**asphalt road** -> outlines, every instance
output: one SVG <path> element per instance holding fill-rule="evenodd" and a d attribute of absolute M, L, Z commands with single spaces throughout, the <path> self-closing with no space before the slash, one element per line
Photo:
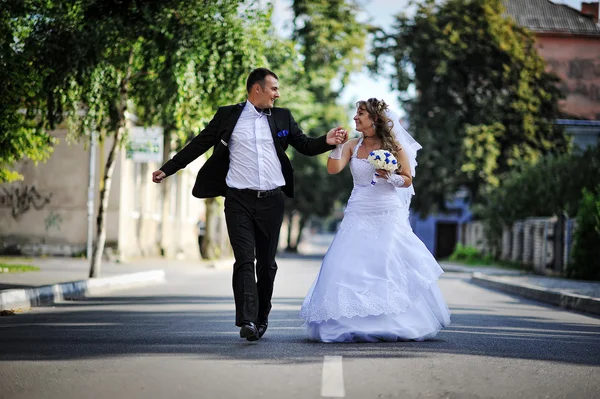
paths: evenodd
<path fill-rule="evenodd" d="M 167 270 L 167 283 L 109 295 L 64 303 L 12 316 L 0 317 L 0 398 L 245 398 L 319 398 L 323 397 L 376 398 L 600 398 L 600 319 L 557 309 L 472 285 L 467 274 L 447 273 L 439 283 L 452 311 L 452 324 L 433 341 L 366 344 L 321 344 L 307 341 L 298 314 L 302 300 L 319 266 L 319 257 L 311 259 L 281 259 L 269 329 L 263 340 L 253 343 L 240 339 L 235 325 L 230 272 L 210 269 L 171 266 Z"/>

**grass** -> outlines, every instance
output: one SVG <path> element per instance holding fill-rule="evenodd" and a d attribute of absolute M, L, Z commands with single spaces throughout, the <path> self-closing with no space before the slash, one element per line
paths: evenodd
<path fill-rule="evenodd" d="M 0 256 L 0 263 L 9 262 L 7 263 L 24 262 L 30 262 L 34 259 L 30 257 L 14 256 Z"/>
<path fill-rule="evenodd" d="M 518 270 L 526 271 L 530 268 L 518 263 L 498 260 L 489 255 L 483 255 L 480 251 L 475 248 L 458 244 L 457 244 L 456 248 L 452 255 L 445 260 L 466 266 L 475 267 L 493 267 L 505 269 Z"/>
<path fill-rule="evenodd" d="M 482 257 L 478 258 L 474 258 L 458 260 L 447 258 L 442 260 L 469 267 L 491 267 L 505 269 L 518 270 L 527 271 L 528 269 L 523 265 L 517 263 L 490 259 L 486 257 Z"/>
<path fill-rule="evenodd" d="M 21 264 L 16 264 L 0 262 L 0 273 L 16 273 L 21 272 L 38 271 L 41 269 L 39 268 L 31 265 Z"/>

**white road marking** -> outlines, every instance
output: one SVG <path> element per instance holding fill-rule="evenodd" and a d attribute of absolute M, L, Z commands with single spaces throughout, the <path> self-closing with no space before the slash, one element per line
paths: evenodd
<path fill-rule="evenodd" d="M 324 356 L 322 374 L 321 397 L 331 397 L 336 398 L 345 397 L 345 393 L 343 375 L 342 356 Z"/>

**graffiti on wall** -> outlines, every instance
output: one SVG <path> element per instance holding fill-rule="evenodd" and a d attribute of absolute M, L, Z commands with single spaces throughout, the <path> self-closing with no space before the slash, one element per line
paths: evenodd
<path fill-rule="evenodd" d="M 61 225 L 63 220 L 61 216 L 53 211 L 51 211 L 49 215 L 44 219 L 46 231 L 47 233 L 50 229 L 55 228 L 59 231 L 61 230 Z"/>
<path fill-rule="evenodd" d="M 21 187 L 15 187 L 5 188 L 4 186 L 0 192 L 0 208 L 11 208 L 13 218 L 17 219 L 22 215 L 32 209 L 40 210 L 46 205 L 50 203 L 52 196 L 52 192 L 45 196 L 39 193 L 34 185 L 30 186 L 25 185 Z"/>

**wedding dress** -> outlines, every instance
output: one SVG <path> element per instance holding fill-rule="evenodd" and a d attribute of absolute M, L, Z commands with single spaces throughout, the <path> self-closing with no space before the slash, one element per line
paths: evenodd
<path fill-rule="evenodd" d="M 409 206 L 413 191 L 412 187 L 397 189 L 384 179 L 377 179 L 376 185 L 370 185 L 375 169 L 366 159 L 357 158 L 358 149 L 362 144 L 362 138 L 353 150 L 350 164 L 354 185 L 341 225 L 323 260 L 321 268 L 304 301 L 299 315 L 304 319 L 310 339 L 325 342 L 363 342 L 413 340 L 419 341 L 432 338 L 444 327 L 450 324 L 450 313 L 436 282 L 443 271 L 426 247 L 413 232 L 409 222 Z M 411 157 L 411 169 L 414 176 L 416 152 L 421 147 L 413 140 L 409 143 L 405 139 L 399 141 Z"/>

